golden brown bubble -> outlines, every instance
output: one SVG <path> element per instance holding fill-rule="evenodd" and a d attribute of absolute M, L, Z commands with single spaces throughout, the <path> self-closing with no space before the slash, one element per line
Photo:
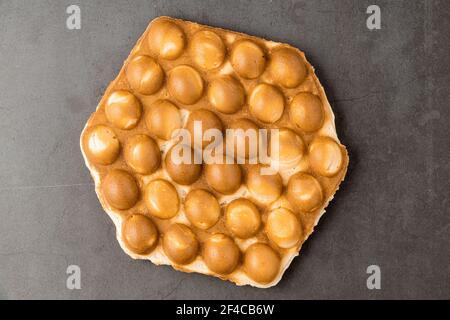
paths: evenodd
<path fill-rule="evenodd" d="M 212 106 L 218 111 L 226 114 L 230 114 L 234 113 L 238 111 L 242 108 L 245 103 L 245 92 L 243 87 L 237 79 L 231 76 L 227 75 L 227 76 L 218 77 L 211 82 L 208 89 L 208 99 Z"/>
<path fill-rule="evenodd" d="M 265 284 L 274 281 L 279 272 L 281 259 L 278 254 L 269 246 L 265 244 L 260 243 L 253 244 L 246 250 L 243 263 L 244 269 L 247 275 L 256 282 Z"/>
<path fill-rule="evenodd" d="M 199 244 L 196 236 L 189 227 L 183 224 L 175 223 L 170 226 L 168 230 L 164 233 L 163 238 L 162 244 L 164 252 L 169 258 L 171 260 L 177 264 L 183 265 L 191 263 L 196 257 L 198 252 Z"/>
<path fill-rule="evenodd" d="M 266 225 L 266 231 L 267 235 L 271 241 L 275 243 L 278 247 L 283 248 L 289 248 L 293 247 L 298 244 L 301 239 L 303 239 L 303 231 L 299 221 L 295 214 L 289 210 L 284 208 L 279 208 L 272 211 L 268 214 Z"/>
<path fill-rule="evenodd" d="M 308 133 L 313 132 L 318 130 L 322 127 L 324 120 L 324 112 L 321 100 L 317 96 L 307 92 L 303 92 L 295 96 L 290 105 L 290 112 L 289 112 L 291 121 L 301 130 Z"/>
<path fill-rule="evenodd" d="M 135 253 L 140 254 L 148 254 L 153 251 L 156 246 L 158 242 L 158 231 L 151 219 L 143 215 L 137 214 L 132 214 L 123 222 L 122 229 L 122 236 L 125 244 L 129 249 Z"/>
<path fill-rule="evenodd" d="M 280 85 L 287 88 L 292 88 L 296 87 L 302 83 L 306 79 L 307 73 L 307 69 L 305 63 L 302 58 L 298 52 L 292 49 L 288 48 L 278 48 L 272 52 L 268 69 L 275 82 Z"/>
<path fill-rule="evenodd" d="M 301 137 L 292 130 L 287 128 L 279 128 L 278 143 L 279 148 L 278 151 L 278 157 L 280 162 L 290 166 L 297 164 L 302 158 L 304 154 L 305 150 L 305 146 L 303 141 Z M 272 157 L 272 149 L 269 149 L 271 155 Z M 273 154 L 273 158 L 275 158 L 276 154 Z M 272 138 L 270 142 L 272 143 Z"/>
<path fill-rule="evenodd" d="M 145 118 L 145 122 L 148 129 L 150 133 L 154 135 L 160 139 L 167 140 L 171 139 L 172 135 L 174 131 L 181 128 L 181 116 L 178 108 L 174 104 L 167 100 L 158 100 L 152 104 L 146 114 Z"/>
<path fill-rule="evenodd" d="M 185 204 L 184 204 L 186 216 L 191 223 L 196 227 L 200 229 L 206 230 L 210 228 L 216 224 L 220 218 L 221 210 L 219 203 L 215 196 L 209 192 L 205 190 L 200 189 L 196 189 L 189 192 L 185 199 Z"/>
<path fill-rule="evenodd" d="M 154 56 L 160 57 L 169 60 L 173 60 L 179 57 L 183 52 L 185 45 L 186 41 L 184 33 L 180 27 L 173 22 L 169 21 L 165 19 L 159 19 L 152 22 L 147 36 L 149 48 Z"/>
<path fill-rule="evenodd" d="M 128 165 L 136 172 L 142 174 L 151 174 L 159 168 L 161 161 L 161 156 L 159 148 L 157 144 L 153 139 L 148 136 L 143 134 L 139 134 L 131 137 L 127 141 L 124 148 L 124 157 Z"/>
<path fill-rule="evenodd" d="M 141 105 L 139 101 L 132 93 L 123 90 L 115 91 L 106 99 L 105 110 L 106 117 L 111 124 L 117 128 L 127 130 L 134 128 L 138 123 L 140 119 L 141 115 Z"/>
<path fill-rule="evenodd" d="M 202 255 L 205 263 L 211 271 L 220 274 L 229 274 L 235 270 L 239 262 L 240 255 L 240 251 L 234 240 L 224 234 L 218 233 L 209 237 L 205 242 L 203 247 L 203 251 Z"/>
<path fill-rule="evenodd" d="M 195 182 L 200 177 L 202 168 L 201 164 L 196 164 L 194 161 L 194 151 L 191 147 L 187 146 L 175 145 L 170 149 L 166 155 L 165 160 L 165 167 L 172 180 L 179 184 L 184 185 L 189 185 Z M 188 157 L 185 159 L 187 163 L 178 163 L 182 160 L 184 151 L 188 153 Z"/>
<path fill-rule="evenodd" d="M 164 81 L 164 72 L 160 65 L 152 58 L 148 56 L 142 55 L 138 55 L 133 58 L 128 64 L 126 70 L 126 76 L 129 83 L 134 90 L 142 94 L 146 95 L 150 95 L 154 93 L 159 90 L 162 86 Z"/>
<path fill-rule="evenodd" d="M 212 142 L 203 138 L 204 132 L 210 129 L 216 129 L 222 132 L 223 130 L 223 126 L 222 122 L 218 116 L 213 112 L 206 109 L 199 109 L 192 112 L 189 116 L 186 124 L 186 128 L 190 134 L 192 144 L 194 141 L 195 134 L 194 127 L 196 122 L 201 124 L 201 129 L 200 133 L 202 140 L 201 146 L 199 140 L 195 141 L 197 147 L 201 147 L 204 148 Z"/>
<path fill-rule="evenodd" d="M 237 74 L 244 78 L 253 79 L 259 77 L 264 71 L 266 64 L 266 60 L 264 52 L 259 45 L 252 41 L 248 40 L 241 40 L 236 43 L 232 48 L 230 57 L 232 65 Z"/>
<path fill-rule="evenodd" d="M 144 198 L 146 206 L 148 209 L 150 214 L 158 218 L 163 219 L 169 219 L 173 217 L 178 213 L 180 205 L 180 200 L 176 188 L 169 182 L 162 179 L 158 179 L 151 182 L 146 186 L 145 191 Z"/>
<path fill-rule="evenodd" d="M 208 184 L 211 188 L 220 193 L 225 194 L 231 194 L 238 190 L 241 184 L 241 170 L 238 164 L 234 163 L 228 164 L 224 162 L 223 164 L 205 164 L 205 177 Z"/>
<path fill-rule="evenodd" d="M 289 201 L 301 211 L 309 212 L 318 209 L 322 205 L 324 198 L 322 188 L 318 181 L 312 176 L 308 174 L 304 173 L 297 173 L 289 179 L 287 190 L 287 196 Z"/>
<path fill-rule="evenodd" d="M 112 129 L 106 126 L 102 125 L 97 125 L 87 129 L 83 137 L 83 148 L 86 154 L 87 158 L 97 164 L 103 165 L 107 165 L 112 164 L 116 160 L 119 155 L 120 151 L 120 144 L 118 139 L 116 135 Z"/>
<path fill-rule="evenodd" d="M 256 86 L 252 91 L 249 97 L 249 109 L 252 115 L 262 122 L 269 123 L 273 123 L 280 119 L 283 113 L 284 109 L 284 97 L 281 91 L 274 86 L 267 84 L 263 83 Z"/>
<path fill-rule="evenodd" d="M 321 137 L 316 137 L 310 145 L 309 150 L 309 158 L 311 166 L 313 170 L 323 176 L 327 177 L 331 177 L 335 175 L 339 172 L 342 167 L 343 163 L 343 156 L 342 151 L 339 145 L 332 139 L 330 137 L 320 136 Z"/>
<path fill-rule="evenodd" d="M 272 203 L 280 197 L 283 188 L 281 176 L 276 172 L 269 174 L 262 174 L 261 168 L 264 168 L 260 165 L 253 165 L 248 170 L 246 183 L 249 190 L 253 197 L 254 197 L 260 202 L 266 204 Z"/>
<path fill-rule="evenodd" d="M 251 201 L 244 198 L 240 198 L 233 201 L 227 205 L 225 212 L 225 222 L 227 227 L 231 232 L 234 236 L 245 239 L 254 236 L 258 231 L 260 227 L 261 223 L 261 216 L 258 209 Z"/>
<path fill-rule="evenodd" d="M 202 68 L 208 70 L 215 69 L 219 67 L 223 62 L 225 58 L 226 50 L 225 46 L 221 38 L 215 33 L 211 31 L 206 30 L 202 30 L 194 34 L 191 40 L 190 47 L 190 53 L 192 58 L 197 65 Z"/>
<path fill-rule="evenodd" d="M 193 68 L 189 66 L 185 65 L 181 65 L 174 68 L 170 71 L 168 75 L 167 88 L 171 96 L 181 103 L 187 105 L 191 105 L 195 103 L 202 97 L 203 91 L 203 81 L 199 73 Z"/>
<path fill-rule="evenodd" d="M 101 185 L 102 193 L 109 205 L 117 209 L 125 210 L 130 208 L 134 206 L 137 202 L 139 198 L 139 188 L 137 183 L 133 176 L 124 170 L 115 169 L 110 171 L 103 180 Z"/>

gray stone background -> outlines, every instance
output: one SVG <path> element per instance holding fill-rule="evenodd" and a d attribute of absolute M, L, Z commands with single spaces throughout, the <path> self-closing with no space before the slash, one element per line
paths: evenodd
<path fill-rule="evenodd" d="M 450 87 L 450 1 L 349 1 L 166 1 L 48 1 L 0 1 L 0 299 L 38 298 L 213 299 L 395 298 L 450 298 L 450 161 Z M 347 178 L 315 232 L 278 286 L 267 290 L 238 286 L 206 276 L 176 272 L 169 267 L 157 267 L 148 262 L 134 261 L 122 252 L 116 240 L 114 226 L 100 206 L 79 149 L 79 135 L 88 117 L 94 110 L 108 83 L 115 77 L 132 47 L 151 19 L 160 15 L 169 15 L 289 43 L 304 50 L 315 67 L 335 111 L 338 133 L 349 150 L 351 162 Z M 75 3 L 81 7 L 82 29 L 77 31 L 66 30 L 66 7 Z M 366 8 L 371 4 L 380 5 L 382 15 L 382 30 L 371 31 L 366 28 Z M 66 287 L 66 269 L 69 264 L 80 265 L 82 274 L 82 289 L 70 291 Z M 380 265 L 382 273 L 382 290 L 368 290 L 366 268 L 372 264 Z"/>

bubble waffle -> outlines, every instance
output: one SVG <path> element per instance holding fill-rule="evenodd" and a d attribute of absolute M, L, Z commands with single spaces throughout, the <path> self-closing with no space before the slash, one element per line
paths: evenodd
<path fill-rule="evenodd" d="M 344 178 L 348 164 L 347 150 L 340 143 L 335 130 L 334 116 L 323 89 L 304 53 L 288 45 L 265 40 L 251 36 L 167 17 L 161 17 L 152 21 L 127 58 L 118 76 L 108 87 L 96 110 L 89 119 L 81 135 L 80 144 L 85 161 L 95 182 L 95 190 L 104 209 L 115 223 L 118 241 L 125 252 L 135 259 L 147 259 L 158 265 L 167 264 L 178 270 L 212 275 L 238 284 L 265 287 L 275 286 L 314 228 Z M 262 164 L 177 164 L 172 161 L 170 155 L 175 144 L 172 134 L 176 129 L 185 128 L 192 133 L 194 120 L 202 121 L 203 129 L 214 128 L 222 132 L 227 128 L 279 128 L 279 170 L 269 175 L 261 175 Z M 245 149 L 245 158 L 251 158 L 253 150 Z M 206 141 L 201 141 L 194 149 L 205 148 Z"/>

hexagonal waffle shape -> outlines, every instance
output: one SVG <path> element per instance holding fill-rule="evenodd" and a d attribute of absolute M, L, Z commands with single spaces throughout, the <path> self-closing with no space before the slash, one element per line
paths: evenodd
<path fill-rule="evenodd" d="M 294 47 L 235 32 L 166 17 L 160 17 L 152 21 L 129 55 L 115 80 L 109 85 L 96 110 L 89 119 L 81 135 L 80 143 L 85 162 L 95 182 L 95 189 L 103 208 L 115 223 L 118 241 L 125 252 L 135 259 L 147 259 L 158 265 L 167 264 L 181 271 L 208 274 L 242 285 L 248 284 L 264 288 L 276 285 L 313 230 L 345 176 L 349 160 L 346 149 L 339 141 L 336 132 L 333 113 L 322 87 L 304 53 Z M 190 129 L 194 120 L 202 120 L 203 125 L 221 130 L 228 128 L 280 128 L 280 169 L 275 175 L 261 176 L 258 165 L 245 164 L 176 166 L 167 155 L 174 144 L 171 134 L 178 128 Z"/>

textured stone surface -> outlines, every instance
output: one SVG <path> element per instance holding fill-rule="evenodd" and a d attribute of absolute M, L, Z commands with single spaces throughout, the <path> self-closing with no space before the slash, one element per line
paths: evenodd
<path fill-rule="evenodd" d="M 82 29 L 70 32 L 65 26 L 67 1 L 0 1 L 0 112 L 1 144 L 0 163 L 0 298 L 207 298 L 261 299 L 332 298 L 450 298 L 450 137 L 450 87 L 450 61 L 448 54 L 450 47 L 450 7 L 447 1 L 376 1 L 382 11 L 382 30 L 370 32 L 366 27 L 366 9 L 370 1 L 194 1 L 79 1 L 82 13 Z M 265 290 L 235 285 L 205 276 L 177 272 L 168 267 L 157 267 L 148 262 L 131 260 L 116 243 L 113 224 L 100 207 L 79 149 L 79 135 L 87 118 L 95 108 L 107 84 L 114 78 L 132 47 L 151 19 L 160 15 L 167 15 L 289 43 L 305 51 L 326 90 L 336 116 L 338 135 L 349 150 L 351 162 L 346 180 L 315 232 L 278 286 Z M 66 290 L 66 269 L 69 264 L 79 265 L 82 273 L 82 290 Z M 366 267 L 372 264 L 380 265 L 382 273 L 382 290 L 366 289 Z"/>

